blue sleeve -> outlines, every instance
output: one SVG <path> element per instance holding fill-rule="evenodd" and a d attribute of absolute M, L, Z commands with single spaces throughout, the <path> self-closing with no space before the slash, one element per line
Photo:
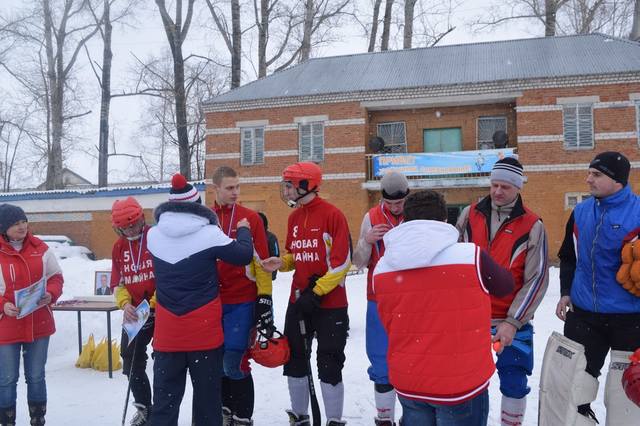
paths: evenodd
<path fill-rule="evenodd" d="M 219 246 L 215 248 L 215 256 L 220 259 L 228 263 L 239 266 L 248 265 L 253 258 L 253 246 L 251 234 L 249 228 L 243 227 L 238 227 L 237 232 L 236 239 L 224 246 Z"/>

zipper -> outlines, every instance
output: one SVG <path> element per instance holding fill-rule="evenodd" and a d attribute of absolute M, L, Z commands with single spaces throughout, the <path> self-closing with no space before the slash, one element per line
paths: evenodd
<path fill-rule="evenodd" d="M 595 254 L 596 243 L 599 235 L 599 231 L 604 221 L 604 217 L 606 213 L 607 209 L 604 209 L 600 217 L 599 223 L 597 224 L 593 241 L 591 249 L 591 256 L 592 278 L 592 286 L 593 302 L 594 312 L 598 312 L 597 305 L 596 282 Z M 600 208 L 600 200 L 596 200 L 596 206 Z"/>

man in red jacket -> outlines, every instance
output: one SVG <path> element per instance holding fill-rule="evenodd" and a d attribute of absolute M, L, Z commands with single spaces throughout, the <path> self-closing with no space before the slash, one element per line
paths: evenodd
<path fill-rule="evenodd" d="M 490 176 L 490 194 L 478 202 L 472 204 L 463 211 L 456 225 L 461 235 L 461 241 L 473 242 L 485 249 L 498 264 L 509 269 L 514 278 L 515 290 L 506 297 L 492 297 L 492 324 L 495 340 L 500 341 L 504 349 L 498 357 L 497 364 L 502 400 L 501 417 L 503 425 L 519 425 L 523 424 L 526 407 L 526 395 L 531 391 L 526 382 L 533 371 L 533 326 L 530 322 L 547 289 L 548 283 L 548 250 L 546 233 L 541 219 L 524 205 L 519 193 L 524 183 L 523 167 L 516 158 L 506 157 L 495 163 Z"/>
<path fill-rule="evenodd" d="M 285 334 L 289 340 L 291 351 L 290 361 L 284 367 L 284 375 L 288 377 L 288 384 L 292 407 L 288 412 L 292 425 L 309 425 L 308 407 L 309 393 L 307 378 L 308 370 L 308 358 L 300 328 L 300 318 L 305 319 L 307 336 L 317 336 L 317 363 L 328 426 L 340 426 L 346 424 L 342 419 L 344 392 L 342 374 L 345 358 L 344 350 L 348 331 L 347 299 L 344 281 L 350 266 L 350 236 L 346 218 L 340 210 L 317 195 L 323 175 L 320 167 L 311 162 L 300 162 L 287 167 L 283 172 L 282 195 L 287 204 L 296 208 L 289 217 L 286 244 L 287 253 L 281 258 L 271 257 L 262 264 L 269 270 L 279 269 L 284 272 L 295 270 L 285 322 Z"/>
<path fill-rule="evenodd" d="M 381 322 L 388 335 L 388 368 L 390 382 L 395 388 L 403 408 L 402 424 L 417 425 L 481 426 L 487 423 L 489 401 L 487 388 L 495 368 L 491 352 L 491 337 L 490 333 L 491 305 L 489 294 L 499 297 L 506 295 L 513 289 L 513 279 L 508 271 L 498 266 L 487 253 L 474 244 L 458 242 L 458 231 L 446 221 L 447 213 L 444 197 L 434 191 L 426 190 L 413 193 L 407 197 L 404 207 L 404 223 L 388 231 L 384 237 L 386 251 L 374 270 L 373 287 Z"/>
<path fill-rule="evenodd" d="M 384 254 L 385 246 L 382 238 L 387 232 L 403 222 L 403 210 L 404 202 L 409 192 L 409 186 L 406 177 L 400 173 L 393 171 L 384 175 L 381 180 L 382 201 L 367 212 L 363 219 L 359 238 L 353 256 L 353 263 L 360 269 L 368 266 L 367 285 L 366 339 L 366 351 L 371 365 L 368 369 L 369 378 L 374 384 L 374 394 L 377 413 L 375 420 L 376 426 L 393 426 L 395 419 L 395 403 L 396 395 L 392 387 L 389 383 L 387 363 L 387 353 L 388 339 L 378 316 L 375 296 L 372 290 L 372 280 L 373 272 L 378 261 Z"/>
<path fill-rule="evenodd" d="M 225 340 L 223 362 L 224 374 L 222 381 L 223 416 L 226 422 L 235 426 L 251 425 L 254 406 L 254 385 L 247 357 L 247 351 L 254 329 L 269 338 L 274 332 L 272 306 L 272 284 L 271 273 L 263 270 L 260 261 L 269 257 L 266 233 L 261 219 L 256 212 L 239 204 L 240 185 L 239 178 L 235 170 L 225 165 L 215 170 L 212 180 L 216 195 L 216 201 L 212 208 L 218 216 L 220 229 L 230 238 L 235 239 L 237 232 L 237 223 L 241 218 L 249 221 L 254 248 L 254 258 L 248 266 L 238 266 L 219 260 L 217 265 L 220 287 L 220 295 L 223 307 L 223 325 Z"/>
<path fill-rule="evenodd" d="M 112 207 L 112 224 L 119 237 L 112 249 L 111 287 L 114 291 L 116 303 L 123 311 L 123 322 L 137 322 L 136 307 L 145 299 L 150 305 L 152 312 L 147 321 L 136 337 L 130 343 L 127 333 L 123 327 L 121 341 L 121 355 L 123 359 L 123 374 L 127 375 L 131 385 L 131 391 L 135 401 L 133 405 L 138 410 L 131 421 L 131 425 L 147 425 L 151 415 L 152 398 L 150 381 L 146 373 L 147 359 L 147 348 L 153 336 L 154 331 L 155 287 L 155 280 L 152 257 L 147 248 L 147 234 L 150 228 L 146 223 L 141 205 L 132 196 L 122 200 L 116 200 Z"/>

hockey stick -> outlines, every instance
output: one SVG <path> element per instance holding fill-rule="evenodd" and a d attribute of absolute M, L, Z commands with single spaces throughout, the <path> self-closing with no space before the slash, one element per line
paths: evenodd
<path fill-rule="evenodd" d="M 303 340 L 308 372 L 307 377 L 309 391 L 311 403 L 311 407 L 313 420 L 313 426 L 321 426 L 321 415 L 316 392 L 312 373 L 311 356 L 311 342 L 307 339 L 306 326 L 304 316 L 300 314 L 299 324 L 300 332 Z M 295 295 L 297 301 L 300 296 L 300 290 L 296 288 Z"/>
<path fill-rule="evenodd" d="M 135 365 L 135 360 L 137 349 L 138 340 L 136 335 L 134 344 L 133 353 L 131 360 L 131 364 L 128 376 L 128 384 L 122 418 L 122 426 L 125 426 L 127 412 L 128 406 L 131 390 L 131 377 L 134 365 Z"/>

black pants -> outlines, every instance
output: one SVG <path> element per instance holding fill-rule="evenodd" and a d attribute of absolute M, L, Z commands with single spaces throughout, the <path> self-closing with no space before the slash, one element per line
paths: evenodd
<path fill-rule="evenodd" d="M 192 426 L 222 426 L 221 386 L 223 351 L 221 347 L 211 350 L 187 352 L 154 352 L 154 366 L 153 407 L 151 421 L 152 426 L 177 426 L 180 406 L 185 390 L 187 370 L 190 374 L 193 389 L 192 416 Z"/>
<path fill-rule="evenodd" d="M 152 401 L 150 381 L 146 373 L 146 369 L 148 357 L 147 352 L 147 348 L 152 339 L 154 332 L 154 322 L 151 317 L 145 324 L 136 337 L 129 343 L 127 334 L 123 328 L 121 339 L 121 349 L 120 353 L 123 359 L 123 374 L 128 376 L 131 383 L 131 389 L 135 402 L 146 406 L 150 406 Z"/>
<path fill-rule="evenodd" d="M 568 312 L 564 328 L 564 335 L 568 338 L 584 345 L 587 364 L 586 371 L 597 379 L 609 350 L 634 351 L 640 346 L 640 314 L 616 314 L 594 313 L 578 308 L 574 306 L 574 310 Z"/>
<path fill-rule="evenodd" d="M 309 317 L 305 319 L 308 344 L 310 345 L 315 334 L 317 341 L 317 356 L 318 376 L 321 381 L 335 386 L 342 381 L 342 371 L 345 360 L 344 348 L 345 349 L 349 323 L 347 308 L 337 308 L 335 309 L 318 309 Z M 304 344 L 300 331 L 300 317 L 293 304 L 289 304 L 286 314 L 284 333 L 287 337 L 290 345 L 291 355 L 289 362 L 284 366 L 284 376 L 303 377 L 308 374 L 308 358 L 305 353 Z"/>

